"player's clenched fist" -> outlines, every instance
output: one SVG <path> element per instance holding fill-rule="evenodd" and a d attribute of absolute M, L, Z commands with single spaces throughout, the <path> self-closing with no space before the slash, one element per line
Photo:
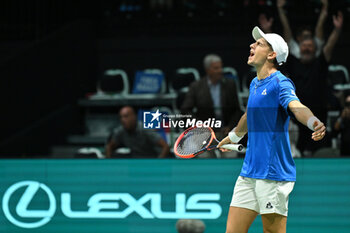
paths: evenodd
<path fill-rule="evenodd" d="M 312 138 L 314 141 L 318 141 L 322 139 L 325 136 L 326 132 L 326 128 L 324 124 L 320 121 L 315 121 L 313 125 L 313 127 L 315 131 L 315 132 L 312 133 Z"/>

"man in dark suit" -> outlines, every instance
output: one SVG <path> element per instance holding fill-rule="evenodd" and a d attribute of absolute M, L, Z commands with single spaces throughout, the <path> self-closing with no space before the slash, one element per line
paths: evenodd
<path fill-rule="evenodd" d="M 222 121 L 222 129 L 215 129 L 226 135 L 239 120 L 242 113 L 239 104 L 236 86 L 234 80 L 223 77 L 222 66 L 222 60 L 218 55 L 210 54 L 204 58 L 204 68 L 206 72 L 206 76 L 192 83 L 183 103 L 181 107 L 181 112 L 184 114 L 190 114 L 198 120 L 204 121 L 210 118 L 214 118 Z"/>

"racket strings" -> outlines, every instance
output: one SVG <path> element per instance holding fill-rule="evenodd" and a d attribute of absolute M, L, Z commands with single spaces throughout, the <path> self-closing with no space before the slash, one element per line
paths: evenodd
<path fill-rule="evenodd" d="M 212 138 L 212 135 L 210 129 L 206 128 L 193 128 L 187 132 L 179 142 L 176 149 L 176 152 L 181 155 L 189 155 L 194 154 L 200 151 L 208 146 Z"/>

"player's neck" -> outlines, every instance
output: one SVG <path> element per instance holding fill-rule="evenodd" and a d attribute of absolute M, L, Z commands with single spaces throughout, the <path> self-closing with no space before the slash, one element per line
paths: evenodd
<path fill-rule="evenodd" d="M 266 63 L 260 67 L 256 67 L 257 72 L 257 76 L 259 80 L 260 80 L 264 79 L 268 77 L 273 73 L 277 71 L 278 70 L 274 67 L 270 65 L 272 64 Z"/>

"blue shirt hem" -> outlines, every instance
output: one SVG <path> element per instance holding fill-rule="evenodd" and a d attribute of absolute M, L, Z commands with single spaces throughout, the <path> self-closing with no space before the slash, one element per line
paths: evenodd
<path fill-rule="evenodd" d="M 280 177 L 264 176 L 257 176 L 253 175 L 245 174 L 241 172 L 240 175 L 240 176 L 249 178 L 258 179 L 264 179 L 278 181 L 290 181 L 295 182 L 296 180 L 296 178 L 289 178 L 291 177 L 287 178 Z"/>

